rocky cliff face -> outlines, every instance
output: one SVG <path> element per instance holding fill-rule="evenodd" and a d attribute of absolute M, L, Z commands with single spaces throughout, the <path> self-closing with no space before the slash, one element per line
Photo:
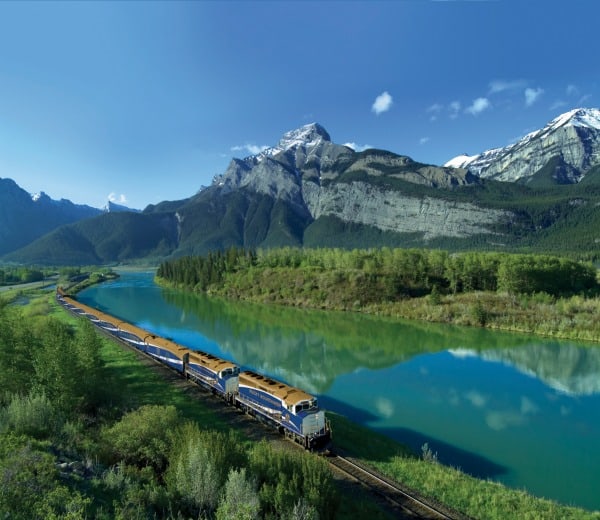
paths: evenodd
<path fill-rule="evenodd" d="M 508 211 L 484 209 L 472 203 L 454 202 L 431 196 L 413 196 L 404 194 L 401 189 L 393 189 L 369 181 L 384 178 L 392 181 L 397 180 L 428 187 L 450 189 L 478 182 L 468 170 L 419 164 L 407 157 L 379 150 L 357 153 L 347 147 L 332 143 L 328 134 L 319 124 L 312 124 L 285 134 L 278 145 L 258 155 L 232 161 L 224 174 L 216 178 L 212 185 L 224 194 L 241 187 L 285 201 L 293 206 L 299 214 L 315 220 L 323 216 L 335 216 L 343 221 L 371 226 L 381 230 L 402 233 L 422 233 L 426 240 L 437 237 L 465 237 L 481 233 L 490 233 L 489 227 L 501 220 L 511 218 Z"/>
<path fill-rule="evenodd" d="M 592 167 L 600 163 L 600 110 L 579 108 L 566 113 L 554 119 L 543 128 L 531 133 L 512 145 L 487 151 L 475 156 L 461 155 L 447 162 L 445 166 L 465 168 L 477 176 L 503 181 L 519 181 L 526 182 L 548 164 L 552 164 L 551 176 L 557 184 L 578 183 Z"/>
<path fill-rule="evenodd" d="M 422 233 L 424 240 L 440 237 L 466 237 L 478 234 L 491 234 L 491 226 L 510 217 L 510 212 L 480 207 L 474 204 L 452 201 L 431 197 L 410 197 L 398 191 L 382 189 L 364 182 L 332 184 L 320 189 L 313 183 L 304 183 L 304 199 L 311 214 L 315 220 L 322 216 L 335 216 L 343 221 L 367 225 L 385 231 L 404 233 Z"/>

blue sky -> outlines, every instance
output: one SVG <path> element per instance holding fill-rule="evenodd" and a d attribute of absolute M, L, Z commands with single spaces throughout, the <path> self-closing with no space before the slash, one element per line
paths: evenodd
<path fill-rule="evenodd" d="M 473 154 L 509 143 L 574 107 L 600 107 L 599 36 L 600 3 L 596 0 L 528 0 L 462 1 L 400 0 L 396 1 L 214 2 L 0 2 L 0 177 L 13 179 L 24 189 L 101 208 L 109 198 L 138 209 L 160 201 L 189 197 L 223 171 L 232 157 L 243 157 L 262 146 L 275 144 L 284 132 L 317 120 L 337 143 L 384 148 L 425 163 L 440 164 L 461 153 Z"/>

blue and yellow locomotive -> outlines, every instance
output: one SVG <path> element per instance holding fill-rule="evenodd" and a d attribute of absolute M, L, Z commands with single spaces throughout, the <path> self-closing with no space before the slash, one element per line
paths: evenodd
<path fill-rule="evenodd" d="M 224 399 L 228 403 L 237 407 L 271 425 L 296 442 L 311 450 L 328 448 L 331 438 L 331 429 L 323 411 L 319 409 L 317 399 L 301 390 L 252 371 L 241 371 L 238 365 L 208 353 L 188 348 L 86 305 L 67 295 L 60 287 L 56 292 L 57 301 L 72 313 L 88 319 L 99 328 L 122 342 L 139 350 Z"/>

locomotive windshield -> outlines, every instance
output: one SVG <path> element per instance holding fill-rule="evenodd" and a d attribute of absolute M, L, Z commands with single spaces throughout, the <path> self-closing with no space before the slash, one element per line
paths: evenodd
<path fill-rule="evenodd" d="M 220 372 L 220 377 L 223 378 L 227 378 L 236 375 L 238 375 L 240 371 L 239 367 L 232 367 L 225 369 Z"/>
<path fill-rule="evenodd" d="M 307 410 L 316 409 L 317 407 L 317 399 L 312 399 L 308 401 L 303 401 L 297 404 L 295 409 L 296 413 Z"/>

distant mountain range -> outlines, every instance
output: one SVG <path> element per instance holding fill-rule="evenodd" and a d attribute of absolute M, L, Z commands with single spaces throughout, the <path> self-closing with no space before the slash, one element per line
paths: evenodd
<path fill-rule="evenodd" d="M 42 192 L 33 196 L 18 186 L 12 179 L 0 179 L 0 256 L 20 248 L 49 232 L 63 225 L 100 214 L 100 210 L 88 206 L 76 205 L 65 199 L 58 201 L 52 199 Z"/>
<path fill-rule="evenodd" d="M 94 215 L 77 214 L 72 220 L 45 227 L 49 233 L 41 237 L 37 228 L 19 242 L 6 242 L 4 260 L 28 263 L 97 263 L 120 262 L 143 258 L 154 261 L 171 255 L 200 254 L 233 246 L 256 247 L 292 246 L 325 247 L 435 247 L 451 249 L 495 249 L 576 253 L 586 255 L 600 253 L 600 113 L 599 109 L 578 109 L 559 116 L 544 127 L 508 147 L 491 150 L 472 157 L 460 156 L 441 166 L 427 165 L 388 151 L 374 149 L 358 152 L 332 141 L 324 127 L 316 123 L 285 133 L 278 144 L 256 155 L 232 160 L 225 172 L 214 179 L 213 184 L 187 199 L 148 206 L 143 212 L 122 211 L 105 213 L 88 208 Z M 25 210 L 37 202 L 10 180 L 0 181 L 0 232 L 16 235 Z M 32 226 L 38 217 L 32 212 L 27 219 Z M 4 200 L 11 200 L 12 209 L 5 210 Z"/>

